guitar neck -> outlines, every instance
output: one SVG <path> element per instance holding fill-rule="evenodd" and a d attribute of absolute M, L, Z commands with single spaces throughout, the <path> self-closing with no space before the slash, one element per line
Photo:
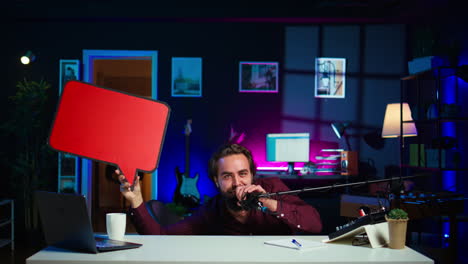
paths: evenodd
<path fill-rule="evenodd" d="M 189 173 L 190 167 L 190 137 L 191 136 L 187 135 L 185 137 L 185 169 L 184 173 L 188 176 L 190 175 L 190 171 Z"/>

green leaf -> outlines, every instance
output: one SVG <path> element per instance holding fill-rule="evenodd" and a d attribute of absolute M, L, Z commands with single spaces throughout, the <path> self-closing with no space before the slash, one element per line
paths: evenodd
<path fill-rule="evenodd" d="M 389 219 L 408 219 L 408 214 L 402 209 L 398 208 L 394 208 L 387 215 Z"/>

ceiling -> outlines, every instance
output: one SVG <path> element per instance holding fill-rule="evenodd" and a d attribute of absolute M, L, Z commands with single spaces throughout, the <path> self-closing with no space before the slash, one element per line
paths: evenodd
<path fill-rule="evenodd" d="M 327 22 L 359 22 L 359 19 L 365 19 L 361 22 L 420 22 L 426 20 L 433 20 L 440 17 L 447 18 L 453 17 L 454 12 L 459 13 L 454 1 L 430 0 L 316 0 L 300 1 L 290 0 L 279 3 L 273 2 L 260 2 L 240 0 L 229 3 L 224 2 L 210 3 L 192 0 L 152 1 L 134 0 L 130 1 L 114 0 L 43 1 L 29 0 L 14 0 L 9 2 L 6 7 L 10 9 L 3 18 L 12 21 L 45 20 L 101 19 L 168 20 L 195 20 L 216 21 L 224 18 L 242 18 L 246 21 L 282 22 L 281 18 L 291 18 L 284 22 L 295 23 L 324 23 L 324 18 L 328 18 Z"/>

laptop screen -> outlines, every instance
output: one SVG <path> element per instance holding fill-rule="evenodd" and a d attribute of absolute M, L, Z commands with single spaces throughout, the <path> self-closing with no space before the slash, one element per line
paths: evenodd
<path fill-rule="evenodd" d="M 38 191 L 35 193 L 44 235 L 47 244 L 59 247 L 81 251 L 92 252 L 97 252 L 96 245 L 90 219 L 88 215 L 85 198 L 84 196 L 71 194 L 64 194 L 49 192 Z"/>

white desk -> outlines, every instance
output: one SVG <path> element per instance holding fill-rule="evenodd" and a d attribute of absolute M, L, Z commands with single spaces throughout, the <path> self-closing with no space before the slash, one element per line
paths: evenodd
<path fill-rule="evenodd" d="M 341 242 L 329 243 L 324 247 L 303 251 L 275 246 L 265 245 L 264 241 L 291 237 L 289 236 L 135 236 L 126 236 L 126 240 L 144 244 L 138 249 L 123 250 L 96 254 L 76 253 L 52 247 L 41 250 L 26 260 L 26 264 L 39 264 L 62 263 L 72 264 L 83 263 L 178 263 L 221 263 L 225 264 L 238 263 L 363 263 L 404 263 L 408 264 L 415 263 L 435 263 L 431 259 L 409 248 L 398 250 L 386 248 L 378 248 L 374 249 L 364 246 L 354 246 Z M 327 236 L 301 236 L 300 239 L 308 239 L 321 242 Z"/>

